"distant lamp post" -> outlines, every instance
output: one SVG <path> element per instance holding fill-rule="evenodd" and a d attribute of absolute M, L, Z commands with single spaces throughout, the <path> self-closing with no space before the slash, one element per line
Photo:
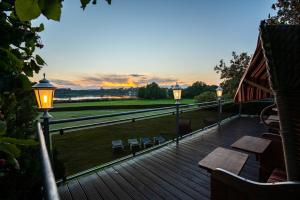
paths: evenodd
<path fill-rule="evenodd" d="M 218 119 L 219 117 L 218 122 L 218 127 L 220 128 L 221 117 L 222 113 L 222 101 L 221 101 L 223 93 L 223 88 L 219 85 L 216 90 L 216 93 L 218 101 Z"/>
<path fill-rule="evenodd" d="M 46 143 L 50 157 L 52 157 L 51 140 L 49 133 L 49 119 L 53 117 L 48 113 L 49 109 L 53 108 L 53 102 L 54 92 L 56 88 L 56 87 L 49 82 L 45 77 L 45 73 L 44 78 L 32 87 L 35 94 L 36 100 L 37 100 L 38 108 L 44 112 L 43 117 L 42 115 L 43 123 L 43 130 L 45 137 Z"/>
<path fill-rule="evenodd" d="M 182 90 L 179 86 L 177 82 L 175 86 L 173 89 L 173 93 L 174 99 L 176 102 L 175 101 L 176 109 L 176 133 L 177 139 L 176 137 L 176 142 L 178 145 L 179 139 L 179 109 L 181 96 Z"/>

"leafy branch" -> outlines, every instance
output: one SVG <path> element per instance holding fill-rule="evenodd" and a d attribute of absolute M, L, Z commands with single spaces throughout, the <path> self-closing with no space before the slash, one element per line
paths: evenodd
<path fill-rule="evenodd" d="M 51 19 L 57 21 L 59 21 L 61 16 L 62 2 L 62 0 L 16 0 L 15 3 L 15 8 L 17 15 L 20 19 L 22 21 L 27 21 L 32 20 L 40 16 L 40 15 L 44 15 L 47 19 Z M 91 0 L 80 0 L 82 9 L 83 8 L 84 10 L 88 4 L 91 3 Z M 96 4 L 98 0 L 92 0 L 92 4 Z M 104 0 L 109 4 L 111 4 L 111 0 Z"/>

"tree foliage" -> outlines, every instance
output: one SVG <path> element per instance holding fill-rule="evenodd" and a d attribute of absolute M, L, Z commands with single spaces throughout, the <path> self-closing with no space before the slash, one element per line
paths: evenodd
<path fill-rule="evenodd" d="M 0 167 L 0 186 L 3 191 L 0 198 L 7 199 L 33 198 L 39 195 L 40 179 L 38 159 L 35 159 L 38 155 L 36 143 L 33 139 L 35 131 L 34 120 L 37 117 L 36 112 L 33 108 L 34 102 L 31 89 L 32 82 L 28 79 L 38 72 L 45 63 L 41 57 L 33 52 L 38 48 L 42 48 L 43 46 L 38 35 L 44 28 L 43 24 L 33 28 L 29 21 L 21 21 L 16 14 L 15 1 L 5 0 L 0 2 L 0 33 L 1 37 L 0 42 L 0 134 L 0 157 L 2 165 Z M 37 192 L 29 191 L 33 190 Z"/>
<path fill-rule="evenodd" d="M 43 15 L 49 19 L 59 21 L 61 13 L 62 4 L 62 0 L 1 0 L 0 3 L 0 177 L 1 199 L 37 199 L 40 191 L 40 175 L 38 153 L 36 146 L 36 142 L 31 139 L 34 138 L 35 126 L 34 121 L 37 116 L 34 106 L 34 99 L 31 89 L 32 83 L 29 78 L 33 76 L 34 73 L 38 73 L 45 64 L 44 60 L 38 55 L 34 53 L 36 49 L 44 47 L 38 34 L 45 29 L 43 23 L 36 27 L 32 27 L 31 20 Z M 92 1 L 86 0 L 81 0 L 81 4 L 83 9 Z M 111 0 L 105 0 L 110 4 Z M 95 4 L 96 0 L 91 2 Z"/>
<path fill-rule="evenodd" d="M 195 102 L 199 103 L 200 102 L 205 102 L 212 101 L 216 100 L 216 92 L 214 91 L 206 91 L 194 97 Z"/>
<path fill-rule="evenodd" d="M 154 82 L 150 83 L 152 84 L 148 84 L 144 87 L 140 87 L 138 90 L 138 94 L 137 94 L 139 98 L 148 99 L 162 99 L 167 98 L 167 89 L 164 88 L 160 88 L 158 84 Z"/>
<path fill-rule="evenodd" d="M 277 0 L 277 2 L 273 4 L 272 5 L 272 9 L 278 12 L 277 13 L 275 16 L 269 16 L 268 20 L 266 20 L 268 24 L 284 24 L 295 25 L 300 24 L 300 0 Z"/>
<path fill-rule="evenodd" d="M 45 16 L 47 19 L 51 19 L 57 21 L 59 21 L 61 16 L 62 2 L 64 0 L 15 0 L 15 7 L 16 13 L 20 20 L 23 21 L 29 21 L 35 19 L 41 15 Z M 98 0 L 80 0 L 82 9 L 85 9 L 87 5 L 91 3 L 92 1 L 92 4 L 96 4 Z M 111 4 L 111 0 L 104 0 L 109 4 Z"/>
<path fill-rule="evenodd" d="M 212 85 L 211 86 L 201 81 L 196 81 L 198 82 L 195 82 L 190 86 L 184 89 L 183 96 L 185 98 L 193 98 L 198 95 L 206 91 L 211 91 L 216 89 L 216 86 Z"/>
<path fill-rule="evenodd" d="M 228 64 L 227 66 L 224 60 L 220 60 L 219 64 L 214 67 L 215 72 L 219 74 L 220 74 L 220 78 L 223 82 L 221 84 L 224 90 L 224 93 L 226 93 L 230 96 L 233 97 L 239 84 L 241 78 L 245 70 L 249 63 L 251 58 L 248 54 L 244 52 L 240 54 L 235 53 L 237 52 L 232 52 L 232 58 L 229 62 L 229 66 Z"/>

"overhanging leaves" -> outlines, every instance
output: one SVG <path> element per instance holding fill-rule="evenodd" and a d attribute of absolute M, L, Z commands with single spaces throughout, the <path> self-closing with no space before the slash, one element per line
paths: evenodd
<path fill-rule="evenodd" d="M 19 139 L 7 137 L 0 137 L 0 143 L 8 143 L 17 145 L 32 146 L 39 144 L 34 140 L 28 139 Z"/>
<path fill-rule="evenodd" d="M 10 155 L 14 157 L 19 157 L 20 153 L 20 150 L 15 146 L 17 145 L 6 143 L 0 143 L 0 152 L 3 152 Z"/>
<path fill-rule="evenodd" d="M 36 60 L 37 64 L 42 65 L 46 64 L 44 60 L 38 55 L 36 55 Z"/>
<path fill-rule="evenodd" d="M 38 0 L 16 0 L 15 3 L 15 7 L 17 15 L 21 21 L 28 21 L 36 18 L 40 15 L 41 11 L 41 10 L 38 4 Z"/>
<path fill-rule="evenodd" d="M 90 3 L 91 0 L 79 0 L 81 1 L 81 5 L 83 6 L 81 6 L 84 10 L 85 8 L 86 7 L 88 3 Z"/>
<path fill-rule="evenodd" d="M 61 12 L 62 5 L 61 0 L 39 0 L 39 6 L 41 10 L 43 15 L 47 17 L 49 19 L 56 20 L 54 21 L 58 21 L 60 20 Z"/>
<path fill-rule="evenodd" d="M 6 131 L 6 122 L 5 121 L 1 121 L 0 119 L 0 135 L 4 135 Z"/>

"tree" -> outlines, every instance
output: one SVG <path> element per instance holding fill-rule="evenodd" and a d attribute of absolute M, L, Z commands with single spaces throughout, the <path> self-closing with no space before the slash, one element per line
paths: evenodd
<path fill-rule="evenodd" d="M 212 101 L 216 100 L 216 95 L 215 91 L 206 91 L 196 96 L 194 97 L 196 98 L 194 98 L 197 103 L 202 102 Z"/>
<path fill-rule="evenodd" d="M 295 25 L 300 24 L 300 0 L 277 0 L 277 2 L 273 4 L 272 5 L 272 9 L 276 11 L 277 11 L 277 15 L 273 16 L 270 16 L 269 14 L 269 18 L 266 20 L 268 24 L 284 24 Z"/>
<path fill-rule="evenodd" d="M 138 89 L 138 96 L 139 98 L 150 99 L 162 99 L 167 98 L 167 90 L 164 88 L 160 88 L 158 84 L 154 82 L 150 83 L 152 84 L 147 84 L 147 86 L 146 87 L 142 87 Z"/>
<path fill-rule="evenodd" d="M 137 96 L 140 98 L 145 98 L 145 92 L 146 88 L 145 87 L 142 87 L 138 88 Z"/>
<path fill-rule="evenodd" d="M 221 84 L 224 90 L 224 93 L 226 93 L 230 96 L 233 97 L 239 84 L 241 78 L 244 72 L 250 61 L 250 56 L 246 53 L 244 52 L 238 55 L 233 50 L 232 55 L 233 58 L 230 60 L 230 64 L 229 66 L 225 64 L 224 60 L 220 60 L 220 63 L 214 67 L 215 72 L 219 74 L 220 74 L 220 78 L 223 82 Z"/>
<path fill-rule="evenodd" d="M 201 81 L 196 81 L 198 82 L 195 82 L 190 86 L 185 89 L 184 88 L 183 97 L 186 98 L 193 98 L 198 95 L 202 93 L 203 92 L 211 90 L 213 90 L 217 87 L 215 86 L 210 86 L 205 83 Z"/>
<path fill-rule="evenodd" d="M 0 3 L 0 177 L 1 199 L 40 199 L 39 194 L 41 190 L 40 169 L 40 164 L 38 159 L 38 149 L 33 140 L 35 131 L 35 125 L 34 121 L 38 115 L 34 107 L 34 98 L 31 89 L 32 83 L 29 78 L 39 71 L 45 64 L 44 60 L 38 55 L 34 53 L 36 48 L 42 48 L 43 46 L 38 33 L 44 30 L 43 23 L 36 27 L 32 27 L 30 20 L 34 19 L 42 14 L 49 19 L 58 20 L 60 19 L 62 0 L 1 0 Z M 91 1 L 90 0 L 81 0 L 83 10 Z M 110 4 L 111 0 L 105 0 Z M 91 2 L 96 4 L 96 0 Z"/>

